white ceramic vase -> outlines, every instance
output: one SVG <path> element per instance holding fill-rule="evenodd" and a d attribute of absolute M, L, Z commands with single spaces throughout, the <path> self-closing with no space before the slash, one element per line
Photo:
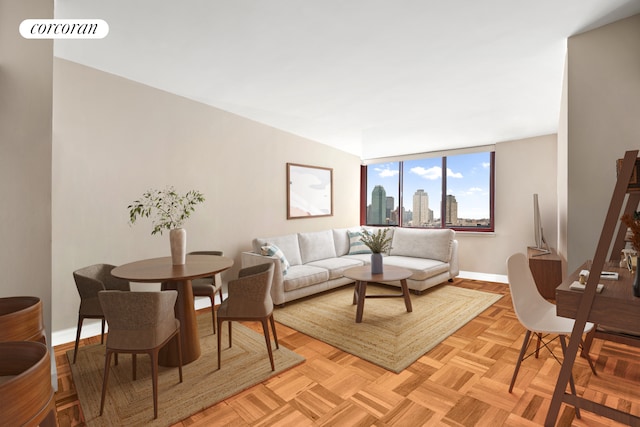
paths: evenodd
<path fill-rule="evenodd" d="M 170 229 L 170 242 L 172 261 L 172 265 L 184 265 L 186 261 L 186 239 L 187 237 L 186 230 L 182 228 Z"/>

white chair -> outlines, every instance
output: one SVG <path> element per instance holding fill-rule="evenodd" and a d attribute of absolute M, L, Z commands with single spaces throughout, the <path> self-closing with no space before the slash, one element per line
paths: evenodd
<path fill-rule="evenodd" d="M 527 257 L 521 253 L 516 253 L 507 259 L 507 267 L 508 279 L 514 310 L 519 321 L 527 330 L 509 388 L 511 393 L 522 361 L 533 354 L 537 357 L 541 344 L 548 349 L 554 358 L 559 362 L 558 358 L 552 353 L 548 344 L 558 336 L 564 354 L 566 347 L 565 337 L 570 335 L 573 330 L 575 320 L 556 315 L 556 306 L 542 297 L 538 291 L 532 274 L 529 268 Z M 539 339 L 534 352 L 525 357 L 525 353 L 530 343 L 532 333 Z M 583 333 L 590 332 L 595 326 L 591 323 L 586 323 Z M 570 380 L 571 391 L 575 395 L 575 386 L 571 375 Z M 546 342 L 542 340 L 548 335 L 557 336 Z M 595 369 L 591 360 L 587 357 L 590 366 L 595 375 Z M 576 414 L 579 418 L 579 410 L 576 406 Z"/>

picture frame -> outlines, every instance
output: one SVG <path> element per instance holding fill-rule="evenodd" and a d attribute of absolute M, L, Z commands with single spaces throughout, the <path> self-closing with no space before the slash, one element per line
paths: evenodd
<path fill-rule="evenodd" d="M 627 192 L 640 192 L 640 182 L 639 178 L 640 174 L 640 158 L 637 158 L 633 168 L 631 177 L 627 187 Z M 618 175 L 622 168 L 623 159 L 618 159 L 616 163 L 616 169 Z"/>
<path fill-rule="evenodd" d="M 324 167 L 304 165 L 293 163 L 287 163 L 287 219 L 309 218 L 329 216 L 333 216 L 333 169 Z"/>

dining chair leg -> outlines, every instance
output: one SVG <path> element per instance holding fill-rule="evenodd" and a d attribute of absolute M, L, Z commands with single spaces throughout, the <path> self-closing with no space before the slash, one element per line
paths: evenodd
<path fill-rule="evenodd" d="M 83 317 L 79 314 L 78 319 L 77 330 L 75 343 L 74 350 L 73 364 L 75 364 L 79 345 L 79 343 L 83 321 Z"/>
<path fill-rule="evenodd" d="M 536 333 L 537 339 L 536 346 L 535 357 L 536 359 L 539 358 L 539 352 L 541 344 L 542 338 L 542 334 L 540 333 Z"/>
<path fill-rule="evenodd" d="M 216 322 L 215 303 L 215 293 L 209 296 L 210 301 L 211 305 L 212 320 L 213 330 L 213 334 L 216 334 Z"/>
<path fill-rule="evenodd" d="M 183 363 L 182 358 L 182 346 L 180 338 L 180 333 L 178 328 L 178 330 L 176 336 L 177 337 L 178 347 L 179 375 L 179 382 L 182 383 L 183 381 L 183 376 L 182 367 Z"/>
<path fill-rule="evenodd" d="M 106 392 L 107 385 L 109 376 L 110 362 L 112 353 L 107 348 L 105 356 L 105 364 L 103 378 L 103 383 L 101 399 L 100 410 L 100 416 L 102 416 L 104 407 Z"/>
<path fill-rule="evenodd" d="M 157 411 L 158 379 L 158 358 L 159 348 L 155 348 L 149 352 L 151 358 L 152 380 L 153 397 L 154 413 L 154 419 L 157 419 Z"/>
<path fill-rule="evenodd" d="M 273 333 L 276 346 L 276 349 L 279 349 L 279 347 L 277 335 L 275 327 L 275 321 L 272 313 L 270 316 L 270 321 Z"/>
<path fill-rule="evenodd" d="M 103 318 L 101 320 L 101 345 L 104 344 L 104 338 L 105 328 L 106 320 L 107 319 Z"/>
<path fill-rule="evenodd" d="M 263 328 L 264 335 L 268 352 L 269 357 L 272 370 L 273 371 L 275 371 L 275 367 L 274 363 L 271 343 L 269 331 L 268 322 L 266 318 L 262 318 L 261 321 Z"/>
<path fill-rule="evenodd" d="M 511 393 L 514 386 L 517 375 L 527 347 L 528 347 L 529 340 L 531 335 L 531 331 L 527 329 L 523 342 L 520 353 L 518 359 L 511 381 L 509 389 L 509 393 Z"/>
<path fill-rule="evenodd" d="M 219 332 L 217 335 L 217 350 L 218 366 L 218 370 L 220 370 L 221 364 L 221 333 Z M 222 331 L 221 330 L 223 321 L 218 318 L 217 321 L 218 331 Z"/>
<path fill-rule="evenodd" d="M 132 378 L 134 382 L 137 378 L 137 356 L 134 352 L 132 355 Z"/>

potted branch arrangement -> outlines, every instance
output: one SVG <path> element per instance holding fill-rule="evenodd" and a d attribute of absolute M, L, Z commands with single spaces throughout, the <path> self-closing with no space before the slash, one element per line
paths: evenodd
<path fill-rule="evenodd" d="M 632 214 L 626 214 L 622 216 L 621 221 L 628 227 L 627 232 L 631 245 L 635 251 L 635 255 L 628 253 L 627 256 L 627 264 L 630 271 L 633 272 L 634 256 L 635 258 L 635 277 L 633 283 L 633 295 L 640 298 L 640 273 L 638 269 L 638 259 L 640 252 L 640 211 L 636 211 Z"/>
<path fill-rule="evenodd" d="M 138 218 L 152 218 L 152 235 L 162 232 L 169 229 L 172 260 L 172 265 L 183 265 L 186 261 L 186 230 L 181 227 L 195 209 L 195 205 L 205 201 L 203 194 L 195 190 L 190 190 L 185 195 L 178 194 L 172 186 L 161 190 L 152 189 L 145 192 L 140 199 L 136 200 L 127 207 L 129 211 L 129 222 L 132 226 Z"/>
<path fill-rule="evenodd" d="M 388 251 L 391 247 L 392 238 L 387 236 L 389 228 L 381 229 L 374 233 L 364 229 L 362 233 L 361 240 L 372 252 L 371 259 L 371 274 L 381 274 L 383 271 L 383 264 L 382 253 Z"/>

